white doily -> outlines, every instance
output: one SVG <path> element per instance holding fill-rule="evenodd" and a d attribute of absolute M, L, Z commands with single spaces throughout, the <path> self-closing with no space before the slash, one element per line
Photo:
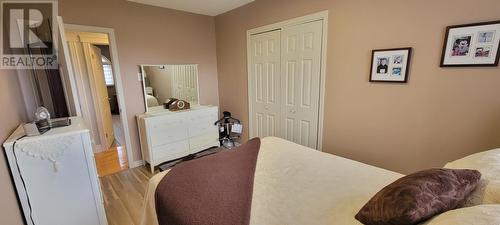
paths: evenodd
<path fill-rule="evenodd" d="M 47 140 L 39 141 L 35 141 L 24 143 L 20 143 L 15 147 L 18 147 L 20 151 L 33 158 L 37 158 L 42 160 L 46 160 L 50 161 L 53 165 L 54 171 L 58 173 L 59 167 L 59 163 L 57 160 L 59 159 L 75 140 L 75 136 L 67 136 L 63 138 L 56 138 Z"/>

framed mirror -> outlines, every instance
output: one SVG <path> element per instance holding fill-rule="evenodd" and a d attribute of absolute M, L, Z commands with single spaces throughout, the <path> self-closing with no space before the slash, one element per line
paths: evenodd
<path fill-rule="evenodd" d="M 199 105 L 198 64 L 186 64 L 184 65 L 140 65 L 141 72 L 142 76 L 143 90 L 145 101 L 146 112 L 156 111 L 164 109 L 164 103 L 173 98 L 187 101 L 192 105 Z"/>

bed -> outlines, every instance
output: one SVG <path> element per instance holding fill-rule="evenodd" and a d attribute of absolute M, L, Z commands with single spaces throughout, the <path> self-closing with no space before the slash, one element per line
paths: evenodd
<path fill-rule="evenodd" d="M 151 95 L 147 94 L 146 97 L 147 106 L 150 107 L 159 106 L 159 102 L 158 102 L 157 98 Z"/>
<path fill-rule="evenodd" d="M 318 224 L 344 225 L 361 224 L 354 217 L 359 210 L 375 193 L 388 184 L 404 175 L 337 156 L 321 152 L 281 139 L 273 137 L 262 138 L 256 165 L 251 208 L 250 224 L 254 225 L 273 224 L 301 225 Z M 165 171 L 156 175 L 150 180 L 145 197 L 142 225 L 158 225 L 155 207 L 155 191 L 158 184 L 169 171 Z"/>

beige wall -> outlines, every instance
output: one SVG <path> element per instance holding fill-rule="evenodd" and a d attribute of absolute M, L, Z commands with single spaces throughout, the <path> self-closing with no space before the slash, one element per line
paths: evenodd
<path fill-rule="evenodd" d="M 140 81 L 137 80 L 138 64 L 178 64 L 195 63 L 200 65 L 201 103 L 206 104 L 221 104 L 221 109 L 230 111 L 248 126 L 247 109 L 246 44 L 245 33 L 248 29 L 323 10 L 330 9 L 324 147 L 325 151 L 402 172 L 408 172 L 431 166 L 440 166 L 445 162 L 478 151 L 500 146 L 500 70 L 496 68 L 485 68 L 443 69 L 438 67 L 444 29 L 448 25 L 499 19 L 500 2 L 496 0 L 467 1 L 463 0 L 419 1 L 383 0 L 376 1 L 364 0 L 258 0 L 254 3 L 217 17 L 216 23 L 219 82 L 217 76 L 215 49 L 214 18 L 141 5 L 119 0 L 94 1 L 60 0 L 60 13 L 67 23 L 111 27 L 115 29 L 117 40 L 130 127 L 136 159 L 140 158 L 134 114 L 144 112 Z M 368 80 L 370 53 L 371 49 L 410 46 L 415 49 L 409 84 L 405 85 L 370 84 Z M 4 140 L 17 125 L 27 118 L 24 108 L 15 70 L 0 70 L 0 105 L 9 107 L 0 115 L 0 141 Z M 22 220 L 5 160 L 1 153 L 0 169 L 0 224 L 21 225 Z M 216 93 L 218 84 L 220 96 Z"/>
<path fill-rule="evenodd" d="M 21 122 L 26 120 L 26 115 L 23 100 L 21 93 L 16 71 L 12 70 L 0 70 L 0 105 L 4 107 L 0 115 L 0 143 L 2 143 Z M 11 225 L 22 225 L 23 221 L 20 212 L 13 184 L 11 181 L 10 175 L 3 148 L 0 157 L 0 224 Z"/>
<path fill-rule="evenodd" d="M 59 12 L 65 23 L 115 28 L 120 67 L 127 107 L 128 120 L 135 160 L 141 159 L 137 128 L 134 115 L 145 112 L 141 83 L 137 77 L 139 64 L 199 64 L 200 93 L 200 103 L 218 105 L 217 73 L 214 18 L 210 17 L 133 3 L 123 0 L 88 0 L 84 1 L 78 0 L 59 0 Z"/>
<path fill-rule="evenodd" d="M 405 1 L 397 0 L 258 0 L 253 3 L 216 17 L 217 50 L 219 78 L 219 92 L 221 109 L 231 111 L 235 117 L 242 118 L 245 125 L 248 125 L 247 79 L 246 62 L 246 30 L 323 10 L 329 10 L 329 14 L 325 115 L 323 147 L 324 151 L 385 168 L 406 173 L 428 167 L 438 167 L 449 161 L 477 151 L 500 147 L 500 68 L 440 68 L 439 64 L 445 27 L 449 25 L 495 20 L 500 19 L 500 0 L 469 1 L 463 0 L 442 0 L 438 1 L 424 0 Z M 413 46 L 415 53 L 412 61 L 409 84 L 404 85 L 368 83 L 371 49 Z"/>

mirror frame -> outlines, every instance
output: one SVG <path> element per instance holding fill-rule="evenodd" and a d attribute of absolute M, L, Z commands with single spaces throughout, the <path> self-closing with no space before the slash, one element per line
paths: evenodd
<path fill-rule="evenodd" d="M 155 112 L 166 110 L 163 105 L 163 101 L 159 106 L 153 107 L 156 109 L 152 110 L 147 106 L 146 90 L 144 75 L 144 67 L 162 66 L 183 65 L 196 65 L 198 73 L 196 78 L 197 82 L 197 95 L 198 103 L 196 104 L 191 104 L 191 108 L 193 106 L 199 106 L 200 104 L 200 93 L 199 72 L 199 64 L 192 64 L 186 63 L 188 64 L 140 64 L 138 65 L 139 69 L 139 73 L 142 85 L 142 90 L 144 103 L 145 111 L 146 113 Z"/>

